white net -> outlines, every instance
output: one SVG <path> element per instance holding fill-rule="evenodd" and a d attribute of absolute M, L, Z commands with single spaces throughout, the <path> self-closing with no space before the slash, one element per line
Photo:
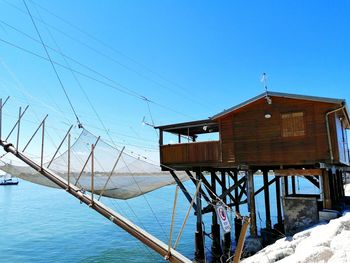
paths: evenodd
<path fill-rule="evenodd" d="M 102 192 L 104 196 L 120 199 L 129 199 L 146 193 L 167 185 L 176 183 L 169 172 L 162 172 L 159 165 L 152 164 L 123 152 L 110 145 L 102 140 L 97 141 L 97 137 L 86 130 L 83 130 L 79 137 L 71 147 L 70 152 L 70 182 L 73 183 L 87 191 L 91 191 L 91 177 L 92 165 L 90 156 L 92 144 L 96 144 L 94 151 L 94 193 L 99 194 Z M 14 176 L 34 183 L 52 187 L 57 187 L 55 184 L 34 170 L 29 167 L 23 166 L 17 166 L 9 164 L 0 167 L 0 169 Z M 53 160 L 49 168 L 64 179 L 68 180 L 68 150 Z M 188 178 L 185 173 L 177 173 L 180 180 L 183 181 Z"/>

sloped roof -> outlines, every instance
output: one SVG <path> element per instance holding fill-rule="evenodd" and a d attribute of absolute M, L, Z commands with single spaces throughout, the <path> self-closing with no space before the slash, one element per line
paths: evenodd
<path fill-rule="evenodd" d="M 230 108 L 219 113 L 211 117 L 212 120 L 214 120 L 225 115 L 245 106 L 260 99 L 265 97 L 266 96 L 287 98 L 294 99 L 306 100 L 324 102 L 328 103 L 332 103 L 341 105 L 346 102 L 345 101 L 344 99 L 328 98 L 324 97 L 320 97 L 303 95 L 284 93 L 269 91 L 267 93 L 265 92 L 257 96 L 250 99 Z"/>

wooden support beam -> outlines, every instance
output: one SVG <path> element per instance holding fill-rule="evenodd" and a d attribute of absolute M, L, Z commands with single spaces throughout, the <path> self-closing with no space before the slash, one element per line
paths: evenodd
<path fill-rule="evenodd" d="M 234 170 L 233 175 L 231 171 L 228 171 L 228 175 L 233 179 L 235 184 L 237 183 L 238 179 L 238 171 L 236 170 Z M 245 188 L 243 186 L 239 185 L 239 188 L 242 190 L 240 191 L 244 191 L 245 193 Z"/>
<path fill-rule="evenodd" d="M 266 220 L 266 227 L 267 229 L 271 229 L 271 221 L 270 204 L 269 189 L 268 174 L 268 170 L 263 170 L 264 191 L 264 195 Z"/>
<path fill-rule="evenodd" d="M 275 176 L 276 185 L 275 183 L 276 189 L 276 196 L 277 216 L 277 220 L 279 227 L 282 227 L 282 216 L 281 203 L 281 199 L 280 182 L 280 178 L 279 176 Z"/>
<path fill-rule="evenodd" d="M 222 180 L 220 180 L 220 179 L 215 173 L 215 178 L 218 183 L 219 181 L 219 183 L 221 187 L 224 185 L 224 188 L 222 189 L 227 190 L 226 186 L 227 185 L 223 184 Z M 234 196 L 230 193 L 232 192 L 228 192 L 227 195 L 229 195 L 231 199 L 231 200 L 235 200 Z M 221 173 L 225 173 L 225 171 L 221 171 Z"/>
<path fill-rule="evenodd" d="M 228 258 L 230 254 L 231 248 L 231 233 L 225 233 L 223 236 L 223 252 L 224 258 Z M 226 205 L 227 203 L 227 193 L 230 193 L 230 191 L 227 191 L 226 182 L 226 175 L 225 171 L 222 171 L 221 174 L 222 189 L 222 193 L 220 196 L 220 200 L 221 198 Z"/>
<path fill-rule="evenodd" d="M 201 262 L 205 260 L 205 256 L 204 243 L 205 245 L 204 239 L 204 235 L 202 223 L 202 210 L 201 195 L 200 191 L 198 191 L 197 196 L 197 211 L 196 209 L 197 215 L 196 229 L 195 236 L 195 260 L 199 261 Z M 196 174 L 196 185 L 200 184 L 201 175 L 201 171 L 197 171 Z M 201 189 L 201 186 L 199 186 L 199 189 Z"/>
<path fill-rule="evenodd" d="M 284 187 L 284 193 L 283 195 L 285 196 L 283 197 L 288 196 L 289 192 L 288 180 L 288 176 L 284 176 L 283 179 L 284 181 L 284 185 L 283 183 Z"/>
<path fill-rule="evenodd" d="M 310 176 L 305 176 L 304 178 L 311 182 L 312 184 L 319 188 L 320 188 L 320 184 L 318 180 L 314 177 Z"/>
<path fill-rule="evenodd" d="M 341 171 L 339 171 L 339 174 L 341 182 L 341 191 L 342 197 L 345 197 L 345 191 L 344 186 L 345 182 L 344 184 L 343 172 Z"/>
<path fill-rule="evenodd" d="M 249 195 L 247 195 L 246 191 L 241 191 L 239 194 L 238 198 L 238 202 L 240 202 L 243 196 L 243 194 L 246 194 L 247 197 Z M 247 184 L 247 181 L 245 180 L 243 183 L 243 187 L 246 188 Z M 244 177 L 246 178 L 246 176 Z"/>
<path fill-rule="evenodd" d="M 295 195 L 296 193 L 296 187 L 295 176 L 291 176 L 292 188 L 292 194 Z"/>
<path fill-rule="evenodd" d="M 239 198 L 238 200 L 239 194 L 239 190 L 240 189 L 236 188 L 234 190 L 234 194 L 236 206 L 235 208 L 236 212 L 240 213 L 239 202 Z M 239 183 L 238 182 L 238 171 L 236 170 L 235 169 L 233 179 L 235 184 Z M 239 188 L 241 188 L 241 192 L 242 190 L 242 189 L 240 185 L 239 184 Z"/>
<path fill-rule="evenodd" d="M 221 255 L 222 251 L 221 252 L 220 237 L 220 226 L 218 223 L 217 219 L 217 215 L 215 209 L 213 209 L 212 214 L 212 224 L 211 228 L 212 236 L 212 248 L 211 246 L 213 256 L 214 258 L 219 259 Z M 216 183 L 215 176 L 212 175 L 216 172 L 212 170 L 211 175 L 211 186 L 214 191 L 216 190 Z M 211 200 L 215 203 L 215 199 Z"/>
<path fill-rule="evenodd" d="M 186 198 L 189 202 L 190 204 L 192 201 L 192 199 L 190 195 L 183 184 L 182 184 L 181 180 L 177 177 L 176 173 L 172 170 L 169 171 L 172 176 L 177 184 L 178 185 L 185 196 Z M 197 207 L 196 203 L 192 203 L 194 204 L 192 205 L 194 210 L 197 211 Z"/>
<path fill-rule="evenodd" d="M 331 196 L 330 187 L 329 172 L 325 170 L 323 172 L 322 179 L 323 177 L 322 184 L 323 188 L 322 190 L 324 198 L 323 203 L 324 210 L 325 209 L 332 209 L 332 200 Z"/>
<path fill-rule="evenodd" d="M 185 171 L 186 173 L 189 177 L 195 186 L 196 184 L 197 186 L 197 182 L 193 175 L 192 175 L 190 171 L 187 170 Z M 210 200 L 207 195 L 203 190 L 204 189 L 200 188 L 200 192 L 203 198 L 209 203 L 210 203 Z M 206 182 L 207 182 L 207 181 L 204 177 L 203 175 L 202 178 L 204 178 Z"/>
<path fill-rule="evenodd" d="M 264 190 L 264 186 L 263 186 L 256 191 L 255 192 L 255 197 L 257 195 Z M 268 187 L 269 186 L 275 182 L 276 180 L 276 178 L 271 179 L 268 183 Z"/>
<path fill-rule="evenodd" d="M 237 181 L 239 182 L 231 186 L 227 189 L 226 190 L 226 186 L 225 189 L 219 197 L 221 199 L 225 199 L 226 201 L 226 196 L 229 195 L 230 195 L 231 199 L 236 201 L 238 202 L 238 200 L 235 200 L 236 199 L 232 196 L 231 192 L 237 188 L 238 188 L 238 186 L 242 183 L 246 181 L 246 179 L 247 178 L 243 177 L 239 180 Z"/>
<path fill-rule="evenodd" d="M 233 261 L 233 263 L 239 263 L 240 261 L 241 256 L 243 248 L 245 238 L 249 223 L 250 223 L 250 219 L 248 218 L 243 218 L 243 223 L 242 228 L 240 233 L 239 238 L 236 249 Z"/>
<path fill-rule="evenodd" d="M 322 169 L 281 169 L 279 170 L 274 170 L 275 175 L 278 176 L 309 176 L 322 175 Z"/>
<path fill-rule="evenodd" d="M 207 192 L 212 200 L 216 200 L 216 196 L 212 193 L 214 192 L 215 194 L 215 188 L 211 186 L 211 185 L 202 173 L 201 172 L 201 177 L 202 181 L 207 189 Z M 207 198 L 207 195 L 202 191 L 203 193 L 201 194 L 204 194 Z M 215 182 L 215 177 L 214 180 Z M 208 190 L 209 189 L 211 190 Z M 209 198 L 208 199 L 209 201 Z"/>
<path fill-rule="evenodd" d="M 256 217 L 255 204 L 254 185 L 254 176 L 253 171 L 249 170 L 247 174 L 247 186 L 248 200 L 247 198 L 248 204 L 248 210 L 250 213 L 251 222 L 250 227 L 250 233 L 252 237 L 257 237 L 257 230 Z"/>

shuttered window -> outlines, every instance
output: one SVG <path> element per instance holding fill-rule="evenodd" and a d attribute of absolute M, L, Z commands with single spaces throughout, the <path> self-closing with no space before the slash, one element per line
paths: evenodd
<path fill-rule="evenodd" d="M 293 112 L 291 113 L 286 113 L 281 115 L 282 121 L 282 137 L 288 137 L 301 136 L 305 135 L 304 118 L 304 113 L 302 112 Z"/>

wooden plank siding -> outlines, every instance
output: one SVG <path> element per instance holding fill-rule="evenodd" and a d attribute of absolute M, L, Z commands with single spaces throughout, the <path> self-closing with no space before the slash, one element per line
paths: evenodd
<path fill-rule="evenodd" d="M 160 147 L 161 156 L 163 164 L 197 164 L 195 165 L 206 164 L 221 163 L 221 149 L 219 141 L 212 141 L 208 142 L 199 142 L 176 144 L 168 145 L 164 145 Z"/>
<path fill-rule="evenodd" d="M 222 156 L 223 162 L 230 162 L 236 165 L 244 164 L 251 165 L 291 165 L 314 164 L 318 162 L 329 162 L 329 150 L 325 120 L 325 113 L 340 106 L 329 103 L 296 99 L 277 97 L 272 97 L 272 104 L 268 104 L 264 98 L 260 99 L 245 106 L 219 119 L 222 144 Z M 282 137 L 282 114 L 294 113 L 292 112 L 302 112 L 304 122 L 305 134 L 301 136 Z M 335 135 L 334 115 L 330 115 L 329 121 L 332 134 Z M 337 144 L 336 136 L 332 136 L 332 142 L 335 153 Z M 223 130 L 231 127 L 233 132 Z M 266 113 L 272 116 L 269 118 L 265 118 Z M 334 154 L 337 159 L 339 155 Z"/>
<path fill-rule="evenodd" d="M 160 146 L 161 164 L 176 166 L 182 168 L 208 165 L 208 167 L 220 167 L 225 168 L 229 167 L 252 166 L 312 166 L 318 163 L 331 163 L 330 152 L 326 122 L 326 114 L 342 107 L 339 101 L 332 101 L 312 100 L 279 96 L 271 96 L 272 104 L 268 103 L 265 97 L 261 97 L 224 114 L 210 119 L 211 123 L 216 123 L 220 138 L 219 141 L 184 143 Z M 333 164 L 342 164 L 349 165 L 349 155 L 345 128 L 340 119 L 345 120 L 344 112 L 340 110 L 328 115 L 330 138 L 333 150 Z M 200 131 L 202 126 L 197 126 Z"/>

